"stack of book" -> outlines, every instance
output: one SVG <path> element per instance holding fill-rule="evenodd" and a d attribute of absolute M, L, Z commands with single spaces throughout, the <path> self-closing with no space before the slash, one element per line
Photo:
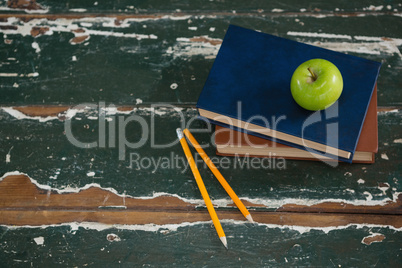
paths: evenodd
<path fill-rule="evenodd" d="M 199 114 L 216 125 L 215 138 L 218 154 L 269 157 L 280 157 L 292 159 L 315 160 L 327 160 L 332 159 L 351 163 L 355 162 L 372 163 L 378 146 L 377 121 L 377 104 L 376 83 L 381 64 L 373 61 L 309 45 L 232 25 L 230 25 L 197 103 Z M 322 111 L 314 112 L 303 109 L 293 100 L 290 90 L 290 82 L 293 72 L 301 63 L 314 58 L 326 59 L 336 65 L 342 74 L 344 87 L 341 96 L 335 104 Z"/>

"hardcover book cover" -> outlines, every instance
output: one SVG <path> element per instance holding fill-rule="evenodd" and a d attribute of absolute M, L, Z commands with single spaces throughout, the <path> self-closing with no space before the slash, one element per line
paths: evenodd
<path fill-rule="evenodd" d="M 230 25 L 197 103 L 197 108 L 201 116 L 224 125 L 230 125 L 241 130 L 246 130 L 256 135 L 289 145 L 302 149 L 309 149 L 338 157 L 344 161 L 351 162 L 353 157 L 368 107 L 377 79 L 381 63 L 333 51 L 236 26 Z M 336 65 L 342 74 L 344 86 L 343 91 L 338 101 L 330 107 L 320 112 L 314 112 L 303 109 L 293 100 L 290 90 L 290 80 L 295 69 L 302 63 L 313 58 L 321 58 L 329 61 Z"/>
<path fill-rule="evenodd" d="M 320 155 L 311 153 L 307 151 L 299 149 L 255 136 L 217 125 L 215 128 L 215 140 L 217 155 L 231 156 L 268 157 L 281 157 L 286 159 L 305 160 L 331 160 L 327 158 L 324 158 Z M 377 91 L 374 90 L 360 136 L 353 159 L 352 163 L 374 163 L 375 159 L 375 154 L 378 150 L 378 131 L 377 108 Z"/>

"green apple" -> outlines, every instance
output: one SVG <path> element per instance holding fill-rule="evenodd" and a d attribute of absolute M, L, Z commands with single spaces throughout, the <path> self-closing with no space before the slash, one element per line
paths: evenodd
<path fill-rule="evenodd" d="M 332 105 L 341 95 L 343 88 L 343 81 L 342 76 L 338 68 L 332 63 L 323 59 L 311 59 L 298 66 L 294 72 L 292 77 L 290 86 L 292 95 L 295 101 L 302 107 L 308 110 L 316 111 L 325 109 Z"/>

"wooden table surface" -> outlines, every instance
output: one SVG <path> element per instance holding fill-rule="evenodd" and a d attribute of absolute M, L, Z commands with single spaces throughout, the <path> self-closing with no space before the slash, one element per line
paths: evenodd
<path fill-rule="evenodd" d="M 357 267 L 402 267 L 402 261 L 402 74 L 402 3 L 398 1 L 318 1 L 309 3 L 295 0 L 275 1 L 224 1 L 220 0 L 169 1 L 147 0 L 142 1 L 2 0 L 0 5 L 0 258 L 3 266 L 96 266 L 262 267 L 281 266 Z M 252 168 L 241 159 L 229 158 L 227 166 L 220 171 L 251 212 L 256 224 L 246 222 L 209 170 L 200 161 L 198 166 L 228 239 L 229 249 L 223 247 L 217 236 L 191 172 L 182 160 L 184 155 L 174 133 L 177 126 L 203 130 L 193 135 L 206 147 L 207 154 L 218 161 L 211 139 L 213 131 L 205 122 L 197 120 L 196 102 L 229 24 L 234 24 L 286 38 L 381 62 L 382 66 L 378 80 L 378 106 L 379 148 L 374 164 L 340 164 L 335 168 L 321 162 L 303 161 L 274 161 Z"/>

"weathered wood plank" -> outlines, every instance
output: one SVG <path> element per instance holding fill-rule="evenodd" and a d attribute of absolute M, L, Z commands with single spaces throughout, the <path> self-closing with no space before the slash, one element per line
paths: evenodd
<path fill-rule="evenodd" d="M 194 120 L 197 114 L 194 109 L 183 109 L 183 119 L 179 112 L 171 109 L 158 107 L 153 111 L 148 108 L 139 108 L 132 112 L 128 111 L 118 113 L 111 109 L 105 119 L 106 129 L 102 132 L 97 110 L 82 111 L 71 109 L 57 117 L 28 117 L 24 119 L 12 109 L 1 110 L 0 145 L 0 170 L 2 175 L 8 172 L 17 171 L 25 173 L 42 185 L 59 189 L 84 187 L 94 182 L 104 187 L 111 187 L 119 193 L 136 197 L 145 196 L 150 197 L 157 193 L 165 193 L 176 194 L 184 198 L 201 200 L 191 173 L 186 166 L 182 150 L 176 140 L 175 128 L 180 127 L 188 127 L 205 131 L 205 133 L 194 133 L 199 142 L 209 147 L 204 150 L 216 161 L 223 174 L 241 198 L 246 199 L 254 204 L 262 204 L 267 207 L 277 208 L 287 204 L 298 204 L 309 206 L 328 201 L 344 202 L 356 205 L 382 205 L 391 200 L 396 201 L 398 193 L 402 192 L 400 181 L 401 167 L 399 159 L 401 158 L 401 111 L 379 112 L 379 152 L 376 156 L 376 163 L 372 165 L 354 164 L 341 164 L 335 169 L 320 162 L 272 160 L 258 163 L 251 169 L 251 162 L 245 162 L 241 159 L 219 157 L 215 156 L 215 148 L 211 142 L 211 131 L 202 121 Z M 200 161 L 200 169 L 213 199 L 228 204 L 228 196 L 207 168 Z M 125 120 L 131 116 L 142 118 L 149 127 L 153 121 L 155 133 L 148 132 L 144 144 L 135 149 L 123 144 L 119 145 L 118 138 L 133 144 L 139 143 L 143 131 L 136 121 L 125 126 L 118 120 Z M 71 118 L 73 137 L 82 142 L 98 142 L 98 147 L 88 149 L 76 147 L 66 138 L 66 118 Z M 116 123 L 113 143 L 109 142 L 110 119 Z M 105 133 L 105 145 L 101 147 L 99 133 Z M 169 145 L 164 148 L 156 148 L 158 145 Z M 14 116 L 22 118 L 17 120 Z"/>
<path fill-rule="evenodd" d="M 90 212 L 105 209 L 117 210 L 124 214 L 128 211 L 144 211 L 144 213 L 156 211 L 162 212 L 177 211 L 194 211 L 199 206 L 205 206 L 198 202 L 185 201 L 177 196 L 162 195 L 157 197 L 149 198 L 134 198 L 130 196 L 119 195 L 112 191 L 103 189 L 95 185 L 86 188 L 78 191 L 70 191 L 60 192 L 50 188 L 46 189 L 38 187 L 26 175 L 11 175 L 4 178 L 0 183 L 0 210 L 15 211 L 36 211 L 40 210 L 53 211 L 53 210 Z M 300 204 L 287 204 L 275 210 L 279 212 L 315 212 L 338 213 L 343 214 L 347 213 L 370 214 L 402 214 L 402 194 L 398 195 L 397 200 L 387 202 L 385 205 L 378 205 L 374 206 L 366 205 L 357 205 L 347 204 L 340 202 L 329 202 L 321 203 L 311 206 Z M 243 199 L 244 204 L 250 209 L 263 212 L 265 207 L 263 204 L 255 204 Z M 3 222 L 0 219 L 0 224 L 15 224 L 17 223 Z M 27 216 L 20 215 L 19 218 L 28 220 Z M 229 203 L 227 208 L 234 207 L 234 203 Z M 71 218 L 68 222 L 77 220 Z"/>
<path fill-rule="evenodd" d="M 195 205 L 169 196 L 150 199 L 127 198 L 95 187 L 75 193 L 58 193 L 54 191 L 41 189 L 32 184 L 27 176 L 8 176 L 0 182 L 0 224 L 11 226 L 22 226 L 29 225 L 34 226 L 51 225 L 75 222 L 93 222 L 105 224 L 119 224 L 124 225 L 143 224 L 155 224 L 159 225 L 176 224 L 187 222 L 209 221 L 209 215 L 206 210 L 196 211 Z M 346 226 L 352 224 L 383 225 L 402 228 L 402 221 L 400 216 L 394 215 L 373 215 L 364 213 L 381 213 L 380 209 L 360 206 L 359 214 L 351 214 L 349 210 L 343 211 L 335 208 L 336 204 L 331 209 L 339 213 L 286 213 L 286 207 L 280 212 L 252 211 L 253 219 L 258 223 L 291 226 L 320 227 L 333 227 Z M 218 211 L 220 219 L 245 220 L 238 211 Z M 401 204 L 399 199 L 398 203 L 383 207 L 386 213 L 390 208 L 396 214 L 401 214 Z"/>
<path fill-rule="evenodd" d="M 246 12 L 261 13 L 320 13 L 357 12 L 373 13 L 384 12 L 396 12 L 401 9 L 401 4 L 388 1 L 375 0 L 369 2 L 360 0 L 351 2 L 345 0 L 333 2 L 329 1 L 309 2 L 301 2 L 296 0 L 276 1 L 249 1 L 246 3 L 240 0 L 230 1 L 230 6 L 224 1 L 204 1 L 200 0 L 186 1 L 162 1 L 158 0 L 138 1 L 123 0 L 115 1 L 95 1 L 89 0 L 79 1 L 35 0 L 3 0 L 1 4 L 3 5 L 2 12 L 58 13 L 62 12 L 79 13 L 83 12 L 94 13 L 155 13 L 163 11 L 166 12 L 185 12 L 210 13 L 214 11 L 240 13 Z"/>
<path fill-rule="evenodd" d="M 96 226 L 92 229 L 87 225 L 63 226 L 35 228 L 0 228 L 0 236 L 4 242 L 0 243 L 0 257 L 4 266 L 52 266 L 61 265 L 70 267 L 95 266 L 148 266 L 155 267 L 180 266 L 191 267 L 224 265 L 230 267 L 272 267 L 295 266 L 324 267 L 372 267 L 376 266 L 395 267 L 400 266 L 400 246 L 402 242 L 402 234 L 389 227 L 361 226 L 351 226 L 346 228 L 327 230 L 314 229 L 310 230 L 268 225 L 235 224 L 230 221 L 223 221 L 223 226 L 228 236 L 229 251 L 223 247 L 210 223 L 189 225 L 173 229 L 166 226 L 141 228 L 143 226 Z M 362 241 L 380 235 L 386 237 L 382 241 L 367 245 Z"/>
<path fill-rule="evenodd" d="M 0 64 L 0 105 L 51 104 L 77 104 L 90 101 L 105 101 L 117 104 L 133 105 L 139 102 L 146 104 L 158 102 L 195 105 L 227 27 L 231 23 L 292 39 L 382 62 L 383 64 L 378 82 L 379 95 L 378 100 L 380 106 L 400 106 L 402 78 L 399 74 L 402 66 L 400 27 L 401 17 L 389 15 L 353 17 L 346 18 L 329 16 L 315 17 L 303 17 L 239 16 L 234 14 L 221 16 L 204 16 L 196 15 L 157 17 L 138 15 L 118 17 L 90 17 L 66 18 L 46 17 L 39 19 L 29 14 L 17 19 L 8 14 L 0 24 L 0 52 L 2 56 Z"/>

